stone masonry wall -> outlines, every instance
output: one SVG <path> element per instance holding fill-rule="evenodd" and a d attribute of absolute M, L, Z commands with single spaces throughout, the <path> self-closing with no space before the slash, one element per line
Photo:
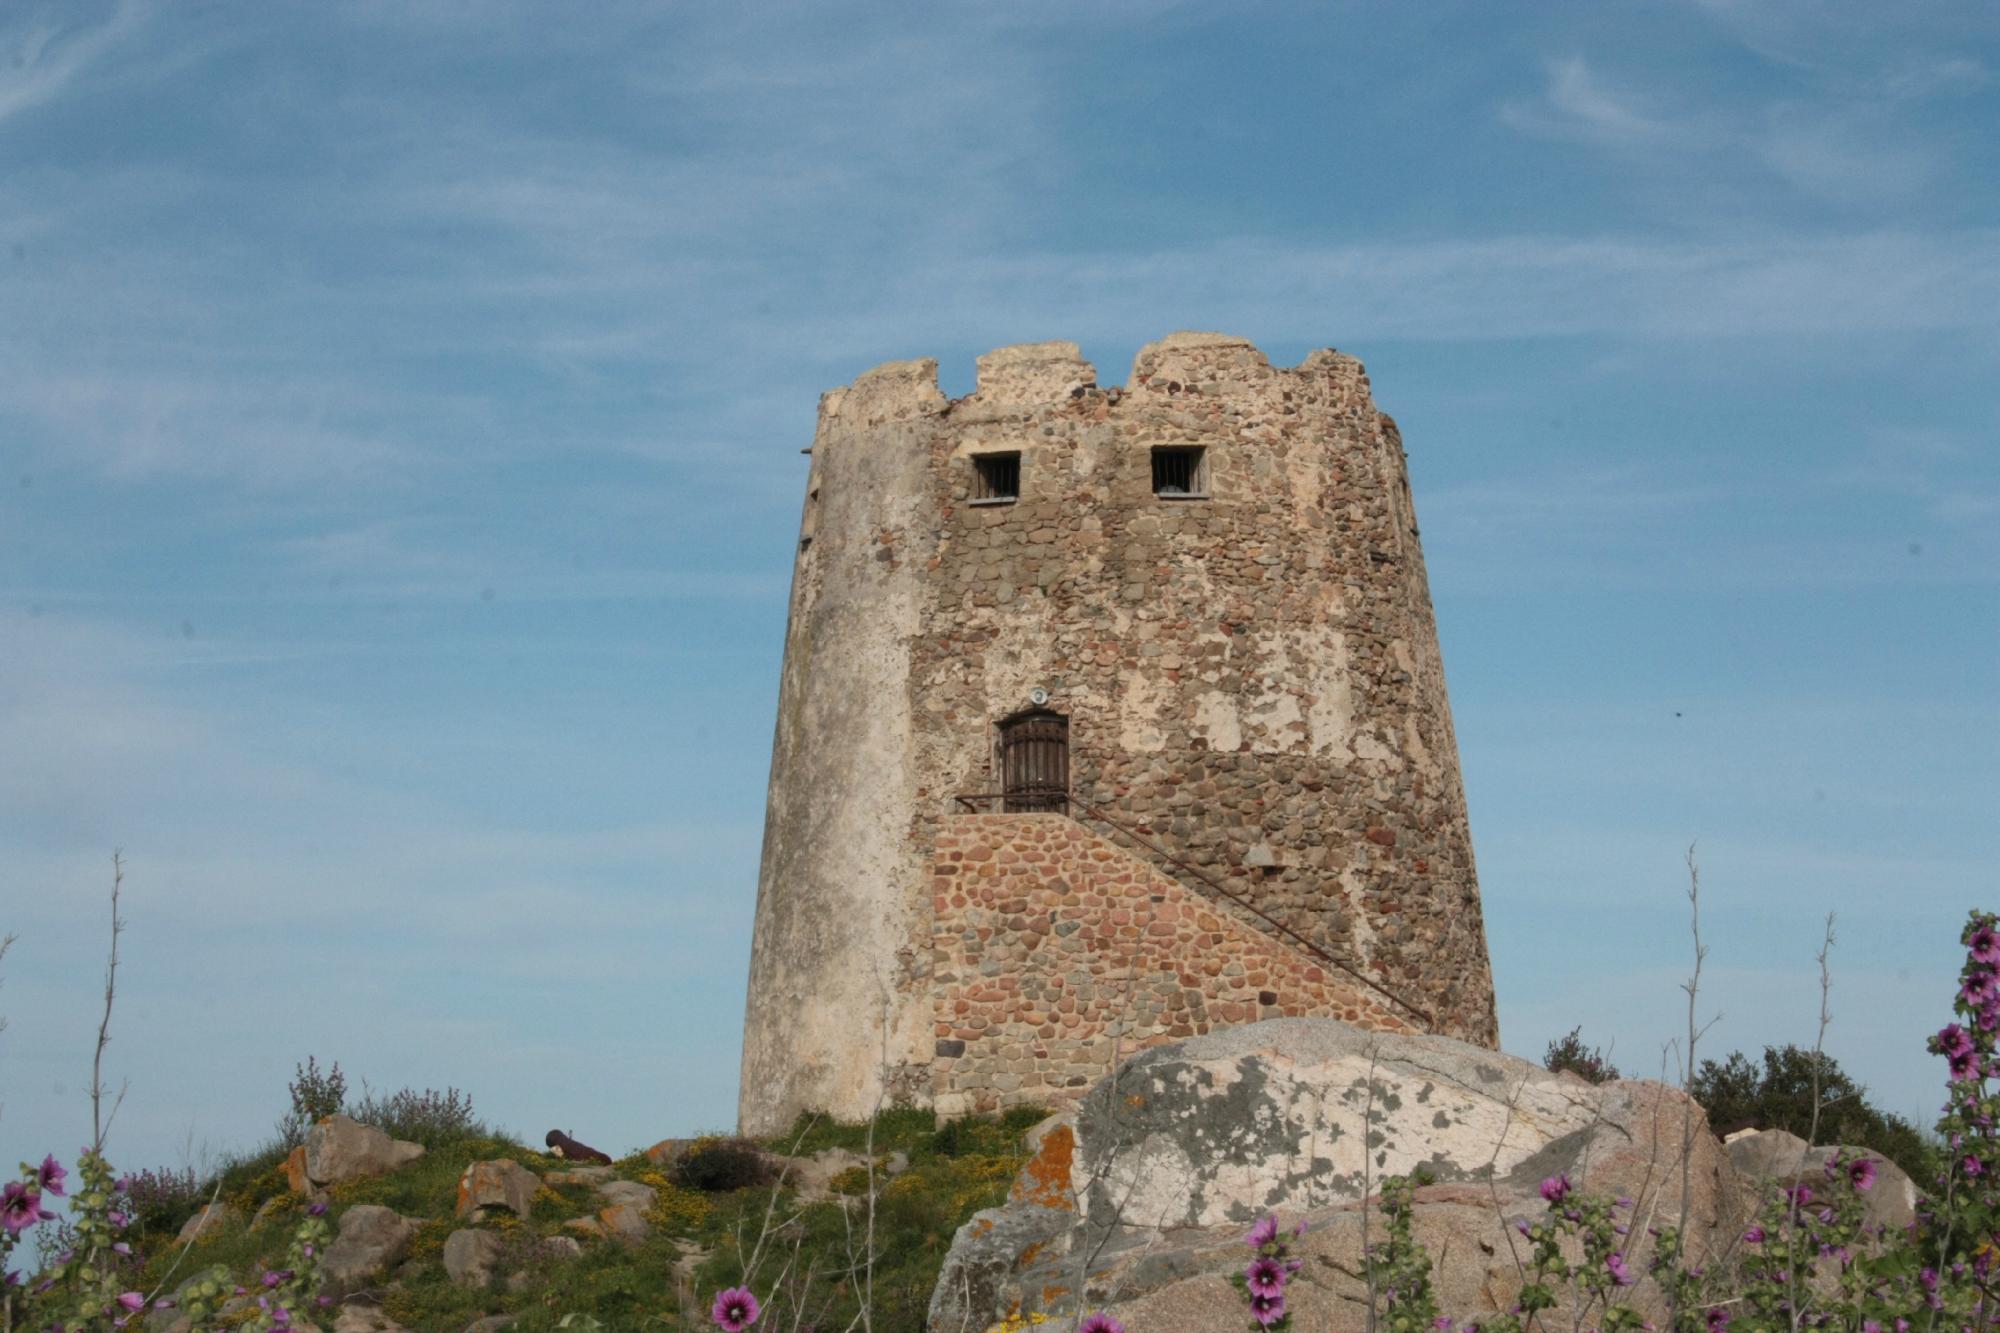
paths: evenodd
<path fill-rule="evenodd" d="M 1241 338 L 1179 333 L 1143 348 L 1124 387 L 1105 387 L 1069 342 L 1005 348 L 980 358 L 975 393 L 946 399 L 931 361 L 892 362 L 823 398 L 795 569 L 745 1031 L 743 1128 L 775 1130 L 808 1106 L 850 1116 L 935 1085 L 932 855 L 963 794 L 997 790 L 996 727 L 1040 689 L 1069 721 L 1074 815 L 1128 824 L 1369 978 L 1431 1014 L 1441 1034 L 1497 1045 L 1493 995 L 1457 753 L 1399 432 L 1375 406 L 1360 362 L 1328 349 L 1282 369 Z M 1205 449 L 1208 495 L 1174 500 L 1153 493 L 1151 452 L 1160 446 Z M 1020 495 L 1002 503 L 975 500 L 975 455 L 1018 454 Z"/>
<path fill-rule="evenodd" d="M 1018 1103 L 1049 1105 L 1079 1096 L 1124 1057 L 1144 1048 L 1270 1017 L 1331 1017 L 1382 1032 L 1421 1030 L 1394 1006 L 1065 816 L 1033 814 L 954 817 L 940 828 L 931 867 L 935 950 L 933 1103 L 941 1114 L 990 1111 Z"/>

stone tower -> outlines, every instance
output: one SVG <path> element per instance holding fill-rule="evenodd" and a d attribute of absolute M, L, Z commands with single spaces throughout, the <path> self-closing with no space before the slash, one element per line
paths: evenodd
<path fill-rule="evenodd" d="M 1400 437 L 1356 359 L 1327 349 L 1283 370 L 1239 338 L 1180 332 L 1142 349 L 1126 387 L 1103 388 L 1071 342 L 1006 347 L 979 358 L 976 392 L 957 400 L 940 394 L 934 360 L 886 363 L 821 399 L 790 604 L 751 965 L 739 1119 L 745 1132 L 774 1132 L 807 1108 L 856 1119 L 895 1099 L 957 1112 L 1071 1097 L 1136 1048 L 1262 1017 L 1304 1013 L 1497 1044 L 1494 1000 L 1455 741 Z"/>

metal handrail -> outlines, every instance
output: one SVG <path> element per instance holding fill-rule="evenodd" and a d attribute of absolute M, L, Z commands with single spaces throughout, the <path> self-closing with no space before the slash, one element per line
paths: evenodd
<path fill-rule="evenodd" d="M 1072 798 L 1070 793 L 1053 791 L 1002 791 L 955 794 L 953 801 L 970 813 L 983 813 L 975 802 L 1013 799 L 1046 802 L 1050 808 L 1046 810 L 1005 812 L 1001 813 L 1054 813 L 1064 810 Z"/>
<path fill-rule="evenodd" d="M 1203 882 L 1213 894 L 1229 901 L 1319 961 L 1357 981 L 1381 997 L 1421 1019 L 1431 1032 L 1439 1028 L 1423 1005 L 1413 1005 L 1371 977 L 1359 973 L 1245 897 L 1218 882 L 1199 867 L 1190 865 L 1130 825 L 1114 819 L 1099 805 L 1073 793 L 1046 793 L 1046 798 L 1071 808 L 1078 807 L 1093 819 L 1121 833 L 1169 865 Z M 981 812 L 971 803 L 1021 795 L 993 790 L 957 796 L 958 803 L 976 815 Z"/>

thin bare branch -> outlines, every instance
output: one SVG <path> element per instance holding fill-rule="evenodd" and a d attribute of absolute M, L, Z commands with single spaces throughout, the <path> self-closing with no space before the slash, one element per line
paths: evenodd
<path fill-rule="evenodd" d="M 111 896 L 111 937 L 105 977 L 103 1008 L 92 1064 L 91 1095 L 93 1126 L 92 1150 L 101 1154 L 112 1117 L 123 1100 L 125 1090 L 122 1085 L 108 1116 L 103 1112 L 102 1056 L 109 1041 L 109 1028 L 115 997 L 115 979 L 119 961 L 118 940 L 124 929 L 124 922 L 120 914 L 123 873 L 122 853 L 114 851 L 112 859 L 114 875 Z"/>

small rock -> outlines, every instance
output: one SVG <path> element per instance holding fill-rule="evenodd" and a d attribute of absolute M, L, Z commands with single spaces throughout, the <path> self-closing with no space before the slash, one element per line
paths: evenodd
<path fill-rule="evenodd" d="M 184 1223 L 177 1236 L 177 1242 L 185 1244 L 193 1240 L 199 1235 L 204 1239 L 213 1240 L 227 1224 L 237 1220 L 239 1215 L 226 1203 L 218 1201 L 203 1206 Z"/>
<path fill-rule="evenodd" d="M 473 1229 L 463 1229 L 452 1232 L 442 1248 L 442 1264 L 451 1280 L 459 1286 L 482 1290 L 491 1284 L 495 1267 L 505 1247 L 501 1238 L 493 1232 Z"/>
<path fill-rule="evenodd" d="M 668 1138 L 660 1141 L 645 1150 L 644 1154 L 648 1161 L 657 1166 L 667 1166 L 677 1161 L 686 1150 L 694 1141 L 690 1139 Z"/>
<path fill-rule="evenodd" d="M 340 1217 L 337 1237 L 326 1249 L 322 1258 L 323 1294 L 338 1299 L 364 1289 L 373 1280 L 405 1257 L 416 1229 L 392 1209 L 380 1205 L 360 1204 L 350 1208 Z"/>
<path fill-rule="evenodd" d="M 562 1225 L 565 1230 L 584 1236 L 602 1239 L 606 1234 L 605 1227 L 599 1219 L 594 1217 L 579 1217 L 565 1221 Z"/>
<path fill-rule="evenodd" d="M 413 1333 L 408 1328 L 392 1319 L 377 1307 L 366 1305 L 351 1304 L 342 1306 L 332 1326 L 332 1333 Z"/>
<path fill-rule="evenodd" d="M 554 1187 L 577 1186 L 595 1186 L 617 1179 L 617 1170 L 610 1166 L 587 1166 L 568 1170 L 548 1173 L 542 1179 L 544 1183 Z"/>
<path fill-rule="evenodd" d="M 600 1211 L 598 1218 L 605 1234 L 629 1245 L 635 1246 L 644 1242 L 651 1233 L 651 1226 L 646 1220 L 642 1209 L 628 1204 L 615 1204 Z"/>
<path fill-rule="evenodd" d="M 643 1212 L 654 1205 L 657 1195 L 653 1188 L 638 1182 L 623 1180 L 617 1180 L 598 1185 L 597 1194 L 609 1204 L 631 1206 Z"/>
<path fill-rule="evenodd" d="M 516 1316 L 504 1314 L 485 1316 L 475 1321 L 467 1326 L 463 1333 L 499 1333 L 514 1326 L 517 1321 Z"/>
<path fill-rule="evenodd" d="M 525 1221 L 530 1215 L 532 1198 L 540 1183 L 535 1174 L 511 1159 L 494 1159 L 474 1163 L 467 1167 L 459 1183 L 456 1212 L 459 1217 L 477 1220 L 486 1216 L 491 1209 L 505 1208 Z"/>
<path fill-rule="evenodd" d="M 423 1146 L 412 1142 L 394 1140 L 382 1130 L 359 1123 L 343 1115 L 333 1115 L 312 1126 L 307 1132 L 303 1161 L 304 1175 L 313 1183 L 324 1186 L 347 1180 L 385 1174 L 424 1156 Z"/>

